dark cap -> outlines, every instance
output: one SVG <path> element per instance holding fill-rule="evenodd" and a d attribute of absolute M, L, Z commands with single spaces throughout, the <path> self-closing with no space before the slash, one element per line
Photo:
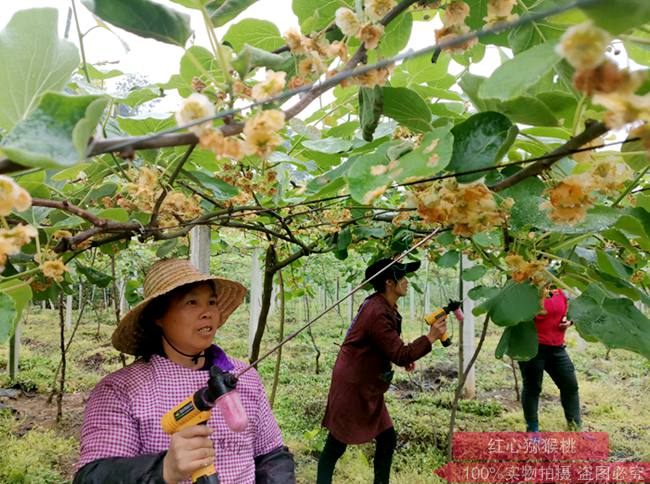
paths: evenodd
<path fill-rule="evenodd" d="M 403 263 L 395 263 L 371 281 L 373 285 L 377 282 L 389 280 L 398 280 L 410 273 L 417 271 L 421 265 L 420 260 L 415 262 Z M 388 266 L 393 262 L 393 259 L 387 258 L 376 261 L 367 268 L 365 272 L 365 279 L 367 280 Z"/>

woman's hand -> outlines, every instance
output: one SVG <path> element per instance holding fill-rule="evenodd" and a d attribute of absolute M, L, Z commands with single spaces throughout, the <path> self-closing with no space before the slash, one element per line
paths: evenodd
<path fill-rule="evenodd" d="M 214 463 L 215 455 L 213 444 L 209 437 L 212 433 L 212 429 L 205 425 L 195 425 L 184 429 L 172 435 L 168 451 L 163 461 L 163 478 L 167 484 L 174 484 L 190 477 L 193 472 Z"/>
<path fill-rule="evenodd" d="M 440 319 L 431 325 L 427 337 L 432 344 L 437 340 L 441 338 L 447 331 L 446 323 L 448 318 L 445 316 L 444 318 Z"/>
<path fill-rule="evenodd" d="M 566 316 L 564 316 L 559 324 L 559 328 L 562 330 L 566 330 L 567 328 L 573 324 L 572 322 L 567 320 Z"/>

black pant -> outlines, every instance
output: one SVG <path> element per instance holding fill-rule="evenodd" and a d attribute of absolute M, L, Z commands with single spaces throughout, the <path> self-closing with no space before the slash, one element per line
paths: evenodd
<path fill-rule="evenodd" d="M 392 458 L 396 445 L 397 437 L 394 428 L 390 427 L 376 436 L 376 449 L 373 462 L 374 466 L 374 484 L 388 484 L 389 481 Z M 346 450 L 347 444 L 341 442 L 336 439 L 329 433 L 318 463 L 317 484 L 332 484 L 332 477 L 336 463 Z"/>
<path fill-rule="evenodd" d="M 538 354 L 532 359 L 526 362 L 519 362 L 521 372 L 523 380 L 522 405 L 525 419 L 529 430 L 538 431 L 538 412 L 539 396 L 541 392 L 544 370 L 548 373 L 560 391 L 560 398 L 567 422 L 571 425 L 579 427 L 581 423 L 578 388 L 578 384 L 575 373 L 575 368 L 564 346 L 552 346 L 540 344 Z"/>

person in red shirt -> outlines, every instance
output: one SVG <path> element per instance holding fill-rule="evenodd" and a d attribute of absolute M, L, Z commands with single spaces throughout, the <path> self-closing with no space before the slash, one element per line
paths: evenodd
<path fill-rule="evenodd" d="M 566 319 L 568 304 L 566 296 L 560 289 L 551 289 L 544 301 L 544 310 L 534 318 L 537 332 L 539 346 L 537 355 L 529 361 L 518 362 L 523 379 L 522 406 L 528 432 L 539 432 L 538 413 L 539 398 L 541 391 L 544 372 L 545 370 L 560 390 L 560 399 L 563 407 L 569 430 L 580 430 L 581 424 L 578 385 L 574 366 L 568 354 L 564 343 L 566 330 L 572 323 Z"/>
<path fill-rule="evenodd" d="M 416 361 L 430 352 L 433 343 L 446 333 L 446 319 L 433 323 L 428 333 L 407 344 L 401 339 L 402 319 L 397 308 L 397 299 L 407 294 L 408 281 L 405 276 L 421 267 L 419 262 L 395 263 L 390 259 L 381 259 L 368 267 L 365 273 L 365 280 L 373 278 L 370 282 L 376 292 L 365 299 L 351 324 L 341 347 L 333 369 L 326 411 L 322 424 L 330 431 L 318 462 L 317 484 L 330 484 L 337 460 L 342 456 L 348 444 L 357 444 L 376 440 L 376 449 L 374 460 L 374 484 L 388 484 L 392 459 L 396 444 L 396 432 L 384 401 L 384 393 L 389 389 L 393 374 L 391 363 L 403 367 L 408 371 L 413 371 Z"/>

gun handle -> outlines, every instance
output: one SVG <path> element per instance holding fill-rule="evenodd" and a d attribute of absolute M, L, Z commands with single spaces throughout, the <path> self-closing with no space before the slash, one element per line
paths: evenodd
<path fill-rule="evenodd" d="M 192 483 L 197 484 L 219 484 L 219 479 L 214 464 L 210 464 L 210 465 L 203 468 L 199 469 L 192 474 Z"/>
<path fill-rule="evenodd" d="M 452 344 L 452 340 L 451 339 L 448 335 L 448 333 L 445 333 L 440 339 L 441 344 L 443 347 L 447 347 L 451 345 Z"/>

